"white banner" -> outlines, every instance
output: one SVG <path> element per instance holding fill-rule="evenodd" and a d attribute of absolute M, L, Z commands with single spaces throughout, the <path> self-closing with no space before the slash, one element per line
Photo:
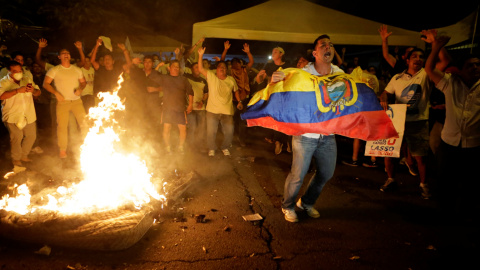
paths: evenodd
<path fill-rule="evenodd" d="M 405 126 L 406 110 L 406 104 L 391 104 L 386 112 L 388 116 L 392 119 L 393 124 L 397 132 L 398 132 L 399 138 L 395 138 L 373 141 L 367 141 L 365 148 L 365 156 L 388 157 L 400 157 L 400 154 L 404 131 Z"/>

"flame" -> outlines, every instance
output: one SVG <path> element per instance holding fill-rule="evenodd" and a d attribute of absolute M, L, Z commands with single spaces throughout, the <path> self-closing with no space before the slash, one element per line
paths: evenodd
<path fill-rule="evenodd" d="M 4 209 L 7 211 L 12 211 L 17 213 L 23 215 L 27 214 L 29 211 L 27 206 L 31 203 L 30 202 L 31 195 L 29 194 L 29 190 L 26 184 L 19 186 L 15 183 L 16 190 L 18 194 L 16 197 L 11 198 L 8 194 L 4 196 L 0 202 L 0 209 Z"/>
<path fill-rule="evenodd" d="M 31 195 L 26 184 L 16 187 L 17 197 L 10 197 L 7 193 L 0 201 L 0 209 L 15 212 L 22 215 L 35 212 L 39 209 L 57 212 L 61 214 L 77 214 L 95 211 L 105 211 L 119 208 L 126 205 L 133 205 L 139 209 L 144 205 L 149 203 L 151 198 L 161 201 L 166 201 L 165 195 L 160 195 L 151 180 L 152 177 L 144 161 L 134 154 L 124 154 L 117 150 L 119 146 L 120 138 L 116 131 L 120 128 L 114 117 L 114 113 L 126 109 L 117 94 L 123 79 L 120 74 L 117 88 L 112 92 L 98 93 L 101 100 L 98 106 L 90 109 L 88 116 L 93 121 L 93 125 L 90 129 L 81 147 L 80 162 L 84 180 L 68 187 L 60 186 L 55 192 L 46 195 L 47 202 L 40 206 L 35 206 L 30 204 Z"/>

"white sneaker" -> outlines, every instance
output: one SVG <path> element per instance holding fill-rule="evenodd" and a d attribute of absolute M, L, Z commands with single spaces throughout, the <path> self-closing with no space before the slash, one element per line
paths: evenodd
<path fill-rule="evenodd" d="M 215 150 L 209 150 L 208 152 L 208 156 L 211 157 L 215 156 Z"/>
<path fill-rule="evenodd" d="M 230 156 L 230 153 L 228 149 L 223 149 L 222 151 L 225 157 L 226 156 Z"/>
<path fill-rule="evenodd" d="M 394 179 L 392 178 L 388 178 L 384 184 L 384 185 L 381 186 L 380 191 L 384 192 L 385 191 L 388 189 L 392 189 L 392 187 L 394 187 L 396 183 Z"/>
<path fill-rule="evenodd" d="M 282 212 L 284 213 L 285 217 L 286 220 L 290 222 L 298 222 L 298 218 L 296 213 L 294 209 L 286 209 L 282 208 Z"/>
<path fill-rule="evenodd" d="M 42 154 L 44 152 L 42 148 L 38 146 L 34 147 L 32 150 L 31 148 L 31 153 L 40 154 Z"/>
<path fill-rule="evenodd" d="M 413 166 L 415 165 L 409 165 L 408 162 L 405 162 L 405 164 L 407 167 L 409 171 L 409 172 L 412 176 L 416 176 L 418 175 L 418 171 L 416 167 Z"/>
<path fill-rule="evenodd" d="M 26 167 L 22 166 L 14 165 L 13 171 L 14 173 L 18 173 L 26 170 Z"/>
<path fill-rule="evenodd" d="M 428 199 L 431 197 L 431 194 L 430 194 L 428 185 L 424 183 L 420 183 L 421 193 L 422 198 L 427 200 Z"/>
<path fill-rule="evenodd" d="M 318 218 L 320 217 L 320 213 L 312 206 L 307 206 L 302 204 L 301 200 L 300 198 L 297 202 L 297 207 L 301 209 L 306 211 L 309 216 L 313 218 Z"/>

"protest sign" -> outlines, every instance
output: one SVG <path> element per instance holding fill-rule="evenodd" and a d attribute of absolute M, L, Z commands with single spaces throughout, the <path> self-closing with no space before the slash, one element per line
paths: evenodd
<path fill-rule="evenodd" d="M 368 141 L 366 142 L 365 151 L 365 156 L 388 157 L 400 157 L 401 148 L 405 125 L 406 111 L 406 104 L 393 104 L 388 106 L 387 114 L 391 119 L 395 128 L 398 133 L 399 138 L 381 139 L 382 140 Z"/>

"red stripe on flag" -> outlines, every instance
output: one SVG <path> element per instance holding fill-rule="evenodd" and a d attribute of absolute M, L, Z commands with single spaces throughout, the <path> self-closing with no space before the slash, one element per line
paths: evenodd
<path fill-rule="evenodd" d="M 368 112 L 361 112 L 340 117 L 330 120 L 317 123 L 289 123 L 279 122 L 270 117 L 264 117 L 253 119 L 247 119 L 247 124 L 249 127 L 256 126 L 261 126 L 267 128 L 273 129 L 288 135 L 301 135 L 305 133 L 314 133 L 327 135 L 332 134 L 336 134 L 352 138 L 356 138 L 367 141 L 394 138 L 398 138 L 398 134 L 394 128 L 393 124 L 384 111 L 370 111 Z"/>

